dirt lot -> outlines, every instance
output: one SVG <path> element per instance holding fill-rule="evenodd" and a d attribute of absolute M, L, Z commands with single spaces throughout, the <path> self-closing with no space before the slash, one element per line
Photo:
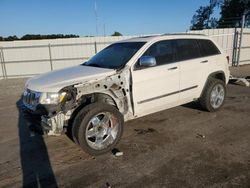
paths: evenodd
<path fill-rule="evenodd" d="M 200 110 L 197 104 L 193 103 L 164 111 L 126 123 L 124 134 L 118 148 L 125 153 L 122 157 L 115 157 L 110 153 L 99 157 L 93 158 L 85 153 L 65 135 L 59 137 L 31 136 L 25 122 L 19 112 L 17 106 L 25 79 L 0 80 L 0 187 L 103 187 L 107 187 L 107 183 L 113 187 L 250 187 L 250 88 L 229 84 L 225 106 L 218 113 L 210 113 Z M 250 75 L 250 66 L 235 69 L 231 71 L 236 75 Z"/>

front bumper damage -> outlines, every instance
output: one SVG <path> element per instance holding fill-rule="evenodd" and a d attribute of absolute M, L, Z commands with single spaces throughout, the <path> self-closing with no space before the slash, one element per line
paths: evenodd
<path fill-rule="evenodd" d="M 65 117 L 65 115 L 61 112 L 57 114 L 52 116 L 52 117 L 41 116 L 41 126 L 42 126 L 44 130 L 46 130 L 48 135 L 53 135 L 57 136 L 61 135 L 64 131 Z"/>
<path fill-rule="evenodd" d="M 63 133 L 64 133 L 64 129 L 66 121 L 66 116 L 61 112 L 58 113 L 53 115 L 50 114 L 48 115 L 45 114 L 38 110 L 34 111 L 30 109 L 24 104 L 23 104 L 21 109 L 22 111 L 23 116 L 26 121 L 28 125 L 31 130 L 49 135 L 59 136 L 60 135 Z"/>

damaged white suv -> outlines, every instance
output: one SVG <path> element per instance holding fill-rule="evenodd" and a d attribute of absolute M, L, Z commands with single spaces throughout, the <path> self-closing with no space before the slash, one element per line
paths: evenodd
<path fill-rule="evenodd" d="M 50 135 L 60 135 L 66 131 L 70 131 L 75 142 L 81 146 L 83 150 L 92 155 L 97 155 L 102 154 L 113 149 L 121 137 L 123 131 L 124 121 L 130 120 L 173 107 L 198 100 L 203 108 L 208 111 L 216 111 L 222 106 L 225 98 L 226 88 L 229 78 L 228 58 L 222 51 L 217 44 L 207 37 L 202 35 L 184 34 L 167 35 L 142 37 L 122 41 L 112 44 L 81 65 L 51 72 L 37 76 L 27 81 L 23 95 L 23 101 L 26 117 L 31 124 L 38 125 L 46 132 Z"/>

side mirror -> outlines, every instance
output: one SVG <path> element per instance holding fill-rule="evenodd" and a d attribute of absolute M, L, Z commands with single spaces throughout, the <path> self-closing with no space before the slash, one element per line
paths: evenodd
<path fill-rule="evenodd" d="M 149 56 L 143 56 L 139 59 L 139 63 L 140 67 L 151 67 L 156 66 L 156 61 L 155 57 Z"/>

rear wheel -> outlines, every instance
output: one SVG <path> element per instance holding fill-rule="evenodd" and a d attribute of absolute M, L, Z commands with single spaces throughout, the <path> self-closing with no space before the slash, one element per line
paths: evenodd
<path fill-rule="evenodd" d="M 113 106 L 103 103 L 94 103 L 89 105 L 82 109 L 76 117 L 73 127 L 73 139 L 79 143 L 83 150 L 92 155 L 99 155 L 107 152 L 113 149 L 120 139 L 122 135 L 123 127 L 124 123 L 122 114 Z"/>
<path fill-rule="evenodd" d="M 204 109 L 208 111 L 213 112 L 218 110 L 223 106 L 226 94 L 226 90 L 225 83 L 221 80 L 216 79 L 214 78 L 210 78 L 207 83 L 204 91 L 203 91 L 202 95 L 199 100 L 202 107 Z"/>

